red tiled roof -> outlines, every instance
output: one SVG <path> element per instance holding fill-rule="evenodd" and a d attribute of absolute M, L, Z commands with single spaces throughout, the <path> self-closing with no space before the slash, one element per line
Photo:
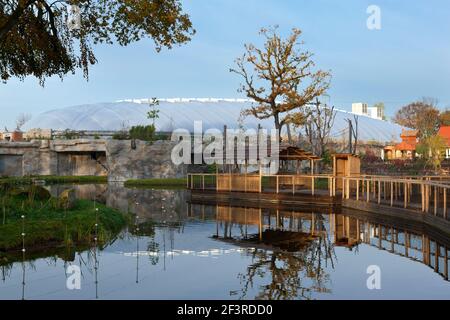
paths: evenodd
<path fill-rule="evenodd" d="M 450 146 L 450 126 L 443 126 L 439 128 L 438 135 L 445 139 L 448 146 Z"/>
<path fill-rule="evenodd" d="M 407 143 L 403 141 L 404 142 L 398 143 L 400 144 L 395 145 L 395 149 L 397 150 L 404 151 L 415 151 L 416 148 L 415 145 L 412 145 Z"/>
<path fill-rule="evenodd" d="M 403 129 L 401 135 L 399 136 L 404 137 L 416 137 L 418 133 L 418 131 L 416 130 L 407 130 Z"/>

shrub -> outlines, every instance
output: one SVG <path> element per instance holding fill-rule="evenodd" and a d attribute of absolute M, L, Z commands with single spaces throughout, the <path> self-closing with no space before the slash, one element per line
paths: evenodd
<path fill-rule="evenodd" d="M 155 137 L 155 129 L 154 125 L 140 126 L 141 125 L 137 126 L 134 126 L 130 129 L 129 134 L 130 138 L 145 141 L 154 141 Z"/>

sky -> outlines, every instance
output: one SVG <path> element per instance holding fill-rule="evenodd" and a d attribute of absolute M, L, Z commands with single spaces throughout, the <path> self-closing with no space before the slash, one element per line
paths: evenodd
<path fill-rule="evenodd" d="M 440 108 L 450 107 L 450 20 L 448 16 L 450 5 L 449 0 L 371 0 L 207 0 L 182 0 L 184 11 L 189 14 L 197 32 L 190 43 L 169 50 L 165 49 L 158 54 L 150 38 L 126 47 L 101 45 L 95 48 L 99 63 L 91 68 L 89 82 L 84 79 L 80 70 L 74 75 L 67 75 L 62 81 L 57 77 L 48 78 L 42 88 L 36 78 L 30 77 L 22 81 L 13 78 L 5 84 L 0 83 L 0 128 L 14 126 L 15 120 L 20 113 L 36 115 L 42 112 L 62 107 L 101 102 L 110 102 L 122 99 L 157 97 L 162 98 L 183 97 L 245 98 L 237 90 L 241 81 L 238 75 L 229 72 L 236 58 L 244 54 L 244 43 L 262 44 L 258 31 L 262 27 L 278 25 L 281 33 L 287 36 L 293 27 L 301 28 L 306 49 L 314 53 L 314 59 L 318 68 L 331 71 L 333 76 L 329 92 L 329 103 L 340 109 L 351 110 L 351 102 L 385 103 L 387 115 L 393 115 L 398 108 L 422 97 L 433 97 L 438 99 Z M 369 5 L 377 5 L 381 11 L 381 30 L 368 30 L 366 23 L 370 15 L 366 12 Z"/>

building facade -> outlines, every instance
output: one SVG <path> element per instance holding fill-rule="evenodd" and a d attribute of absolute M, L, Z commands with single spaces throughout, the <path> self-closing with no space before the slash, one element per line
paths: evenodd
<path fill-rule="evenodd" d="M 406 159 L 412 159 L 416 157 L 416 148 L 418 141 L 417 134 L 418 134 L 417 130 L 403 130 L 400 136 L 402 141 L 399 144 L 387 146 L 384 149 L 384 156 L 385 160 Z"/>
<path fill-rule="evenodd" d="M 352 113 L 359 115 L 367 116 L 374 119 L 383 120 L 384 118 L 384 109 L 380 107 L 375 106 L 373 107 L 369 107 L 367 103 L 363 103 L 359 102 L 357 103 L 352 103 Z"/>

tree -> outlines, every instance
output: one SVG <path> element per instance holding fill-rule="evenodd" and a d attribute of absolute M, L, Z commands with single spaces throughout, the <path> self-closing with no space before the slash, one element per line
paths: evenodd
<path fill-rule="evenodd" d="M 155 122 L 159 117 L 159 112 L 160 110 L 155 107 L 159 105 L 159 101 L 156 99 L 158 98 L 152 98 L 152 100 L 149 104 L 151 110 L 147 112 L 147 118 L 152 120 L 152 124 L 154 128 L 155 126 Z"/>
<path fill-rule="evenodd" d="M 439 128 L 439 111 L 436 107 L 434 102 L 432 102 L 429 98 L 425 98 L 421 101 L 414 102 L 403 107 L 397 112 L 393 120 L 397 123 L 403 126 L 414 129 L 418 130 L 420 138 L 425 138 L 431 136 L 435 134 Z"/>
<path fill-rule="evenodd" d="M 439 117 L 440 126 L 450 126 L 450 110 L 448 109 L 444 110 L 446 111 L 441 112 L 440 116 Z"/>
<path fill-rule="evenodd" d="M 306 120 L 304 123 L 305 133 L 307 137 L 309 143 L 312 149 L 312 153 L 320 157 L 322 157 L 325 152 L 332 126 L 333 126 L 336 114 L 334 107 L 330 107 L 322 105 L 317 99 L 315 103 L 306 107 Z"/>
<path fill-rule="evenodd" d="M 163 46 L 170 49 L 173 45 L 184 44 L 195 33 L 188 15 L 184 14 L 179 0 L 17 0 L 0 0 L 0 78 L 5 81 L 12 77 L 24 78 L 30 75 L 36 76 L 43 85 L 45 78 L 54 75 L 61 77 L 70 72 L 74 73 L 77 68 L 81 68 L 87 79 L 89 66 L 97 62 L 91 45 L 102 43 L 111 44 L 116 41 L 122 47 L 146 37 L 152 38 L 159 52 Z M 75 9 L 73 15 L 68 12 L 69 5 Z M 79 20 L 72 23 L 74 17 Z"/>
<path fill-rule="evenodd" d="M 434 135 L 426 138 L 421 141 L 416 150 L 423 158 L 426 162 L 426 164 L 433 166 L 434 170 L 436 171 L 440 169 L 443 158 L 443 152 L 446 147 L 446 143 L 445 139 L 438 135 Z"/>
<path fill-rule="evenodd" d="M 264 48 L 260 49 L 251 44 L 245 45 L 246 53 L 235 61 L 238 68 L 229 70 L 239 75 L 245 80 L 238 92 L 245 92 L 248 98 L 254 100 L 252 107 L 243 111 L 244 116 L 252 115 L 259 119 L 273 118 L 276 131 L 280 133 L 284 125 L 290 121 L 290 117 L 285 117 L 286 113 L 294 109 L 303 107 L 317 97 L 325 93 L 329 86 L 330 73 L 325 71 L 313 71 L 315 64 L 312 59 L 312 53 L 302 50 L 303 42 L 299 41 L 302 31 L 294 28 L 291 35 L 286 39 L 282 39 L 277 32 L 277 27 L 268 29 L 261 29 L 260 33 L 265 39 Z"/>
<path fill-rule="evenodd" d="M 19 131 L 20 131 L 25 124 L 31 119 L 31 115 L 22 113 L 22 114 L 19 115 L 16 120 L 16 130 Z"/>
<path fill-rule="evenodd" d="M 147 125 L 145 126 L 139 125 L 132 127 L 129 132 L 129 139 L 135 139 L 145 141 L 153 141 L 155 137 L 155 129 L 154 125 Z"/>

